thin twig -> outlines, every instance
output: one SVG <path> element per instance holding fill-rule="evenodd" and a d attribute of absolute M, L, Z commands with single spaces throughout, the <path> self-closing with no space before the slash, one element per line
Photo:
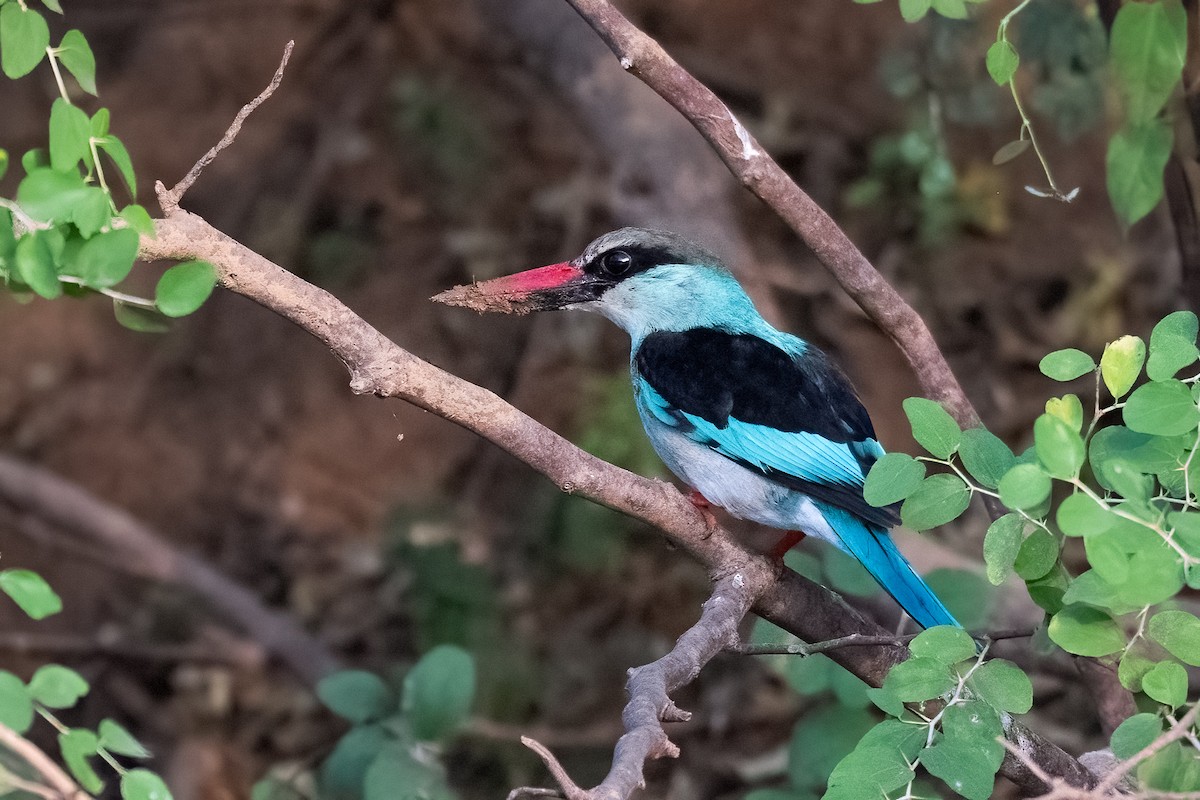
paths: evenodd
<path fill-rule="evenodd" d="M 294 47 L 294 40 L 290 40 L 285 46 L 281 61 L 269 84 L 258 96 L 242 107 L 219 142 L 206 153 L 172 189 L 159 191 L 158 196 L 164 212 L 169 215 L 177 208 L 187 190 L 192 186 L 202 172 L 215 158 L 218 154 L 235 140 L 248 116 L 272 95 L 281 83 L 285 69 Z"/>
<path fill-rule="evenodd" d="M 7 725 L 0 723 L 0 744 L 21 758 L 45 779 L 50 788 L 64 800 L 82 800 L 90 797 L 42 750 Z"/>
<path fill-rule="evenodd" d="M 807 656 L 847 647 L 876 646 L 886 645 L 897 646 L 904 646 L 921 634 L 917 633 L 900 636 L 870 636 L 856 633 L 846 636 L 815 643 L 798 642 L 771 644 L 757 644 L 741 643 L 728 648 L 732 652 L 747 655 L 790 655 Z M 1034 633 L 1032 629 L 1016 629 L 971 634 L 972 638 L 982 641 L 992 642 L 1010 639 L 1031 637 Z"/>
<path fill-rule="evenodd" d="M 1200 713 L 1200 702 L 1198 702 L 1176 723 L 1173 719 L 1171 728 L 1140 751 L 1124 761 L 1106 775 L 1096 788 L 1096 794 L 1102 794 L 1115 788 L 1130 771 L 1143 761 L 1152 756 L 1167 745 L 1180 739 L 1187 735 Z"/>

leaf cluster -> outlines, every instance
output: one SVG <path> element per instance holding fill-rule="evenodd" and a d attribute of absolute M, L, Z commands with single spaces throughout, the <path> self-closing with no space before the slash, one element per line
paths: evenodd
<path fill-rule="evenodd" d="M 120 175 L 131 197 L 137 197 L 137 182 L 132 160 L 122 141 L 110 129 L 110 113 L 103 107 L 90 114 L 77 105 L 64 79 L 64 71 L 72 76 L 83 93 L 96 95 L 95 60 L 85 36 L 77 30 L 69 30 L 55 47 L 50 44 L 49 27 L 41 12 L 18 0 L 0 0 L 0 67 L 8 78 L 22 78 L 47 60 L 61 94 L 50 108 L 47 147 L 27 151 L 20 160 L 24 175 L 13 199 L 0 198 L 0 278 L 12 292 L 54 299 L 64 295 L 105 294 L 113 300 L 115 317 L 125 326 L 142 331 L 163 331 L 169 318 L 191 314 L 205 301 L 216 284 L 216 272 L 210 264 L 194 261 L 172 267 L 159 279 L 153 301 L 113 289 L 129 276 L 138 252 L 139 236 L 154 237 L 154 227 L 148 212 L 135 202 L 119 206 L 111 185 L 111 172 Z M 0 178 L 8 168 L 7 154 L 0 150 Z M 61 14 L 58 2 L 44 2 L 48 9 Z"/>
<path fill-rule="evenodd" d="M 989 525 L 983 552 L 989 579 L 998 585 L 1014 573 L 1026 583 L 1030 596 L 1049 614 L 1049 639 L 1073 654 L 1114 659 L 1123 685 L 1173 709 L 1188 699 L 1185 665 L 1200 665 L 1200 618 L 1168 606 L 1185 587 L 1200 587 L 1200 502 L 1198 498 L 1200 433 L 1200 375 L 1178 378 L 1177 374 L 1198 364 L 1197 317 L 1189 311 L 1168 315 L 1153 329 L 1148 347 L 1139 337 L 1126 336 L 1108 344 L 1098 364 L 1090 355 L 1070 348 L 1044 357 L 1039 368 L 1051 379 L 1070 382 L 1091 375 L 1095 389 L 1091 418 L 1085 421 L 1084 404 L 1075 393 L 1051 399 L 1033 427 L 1033 446 L 1017 457 L 986 429 L 962 431 L 936 402 L 911 398 L 905 405 L 916 439 L 931 455 L 917 458 L 895 453 L 879 461 L 867 479 L 866 498 L 875 505 L 901 501 L 905 523 L 922 530 L 956 519 L 976 493 L 994 497 L 1010 510 Z M 929 463 L 943 465 L 951 471 L 926 475 Z"/>
<path fill-rule="evenodd" d="M 474 701 L 476 680 L 474 658 L 466 651 L 454 645 L 438 645 L 425 654 L 405 675 L 398 691 L 378 676 L 361 670 L 345 670 L 327 677 L 317 687 L 318 696 L 329 709 L 353 724 L 352 729 L 343 736 L 320 769 L 321 796 L 373 800 L 452 800 L 456 796 L 446 781 L 445 770 L 438 759 L 439 743 L 448 740 L 465 722 Z M 274 797 L 280 794 L 276 779 L 267 779 L 255 787 L 256 798 Z"/>

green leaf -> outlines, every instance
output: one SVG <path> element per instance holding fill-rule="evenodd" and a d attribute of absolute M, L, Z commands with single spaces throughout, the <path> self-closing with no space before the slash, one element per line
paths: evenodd
<path fill-rule="evenodd" d="M 59 2 L 59 0 L 42 0 L 43 5 L 52 11 L 61 15 L 64 13 Z"/>
<path fill-rule="evenodd" d="M 905 21 L 910 23 L 918 21 L 924 17 L 928 12 L 932 5 L 931 0 L 900 0 L 899 5 L 900 11 L 902 16 Z"/>
<path fill-rule="evenodd" d="M 993 155 L 992 160 L 993 166 L 1000 166 L 1013 160 L 1030 148 L 1031 144 L 1030 140 L 1026 139 L 1019 139 L 1008 142 L 1000 148 Z"/>
<path fill-rule="evenodd" d="M 909 647 L 913 656 L 927 657 L 947 665 L 952 665 L 967 659 L 973 659 L 976 655 L 977 650 L 975 641 L 961 628 L 949 626 L 937 626 L 924 631 L 911 641 Z"/>
<path fill-rule="evenodd" d="M 893 504 L 906 498 L 920 485 L 926 474 L 925 464 L 903 453 L 888 453 L 873 464 L 867 476 L 864 487 L 864 499 L 872 506 L 881 507 Z"/>
<path fill-rule="evenodd" d="M 971 493 L 966 484 L 956 475 L 945 473 L 930 476 L 905 500 L 901 508 L 901 518 L 903 523 L 914 530 L 922 531 L 948 523 L 962 514 L 969 505 Z"/>
<path fill-rule="evenodd" d="M 28 730 L 33 720 L 34 711 L 31 697 L 25 684 L 15 675 L 7 671 L 0 670 L 0 722 L 19 733 L 23 734 Z"/>
<path fill-rule="evenodd" d="M 821 706 L 805 714 L 795 726 L 790 744 L 788 770 L 792 785 L 795 789 L 814 791 L 825 785 L 836 767 L 877 724 L 873 715 L 865 709 L 848 709 L 835 702 Z"/>
<path fill-rule="evenodd" d="M 1052 352 L 1044 357 L 1039 364 L 1039 368 L 1043 374 L 1052 379 L 1063 382 L 1073 380 L 1094 370 L 1096 365 L 1092 357 L 1080 350 L 1073 348 L 1068 348 Z"/>
<path fill-rule="evenodd" d="M 1021 547 L 1023 539 L 1024 519 L 1015 513 L 1008 513 L 993 521 L 987 531 L 983 545 L 983 551 L 988 581 L 994 585 L 1001 585 L 1012 571 L 1013 566 Z"/>
<path fill-rule="evenodd" d="M 903 407 L 910 422 L 915 440 L 930 453 L 937 458 L 946 459 L 958 449 L 961 437 L 961 431 L 957 423 L 940 404 L 924 398 L 912 397 L 903 401 Z"/>
<path fill-rule="evenodd" d="M 43 231 L 35 231 L 22 237 L 17 243 L 15 254 L 16 275 L 36 293 L 45 299 L 54 299 L 61 295 L 62 290 L 46 235 Z"/>
<path fill-rule="evenodd" d="M 953 689 L 957 684 L 956 677 L 944 663 L 934 658 L 915 656 L 891 668 L 886 677 L 883 688 L 903 702 L 918 702 L 940 697 Z"/>
<path fill-rule="evenodd" d="M 1045 412 L 1061 420 L 1077 433 L 1082 430 L 1083 414 L 1082 404 L 1077 395 L 1073 394 L 1066 394 L 1060 398 L 1056 397 L 1048 399 L 1045 405 Z"/>
<path fill-rule="evenodd" d="M 984 744 L 978 736 L 965 740 L 945 736 L 934 745 L 920 752 L 921 763 L 931 775 L 941 779 L 955 792 L 968 800 L 986 800 L 992 795 L 995 774 L 1003 757 L 1003 747 L 994 741 L 990 745 Z M 947 716 L 959 716 L 963 707 L 955 706 L 947 709 Z M 995 753 L 995 748 L 1002 748 L 998 759 Z"/>
<path fill-rule="evenodd" d="M 49 163 L 48 154 L 44 148 L 34 148 L 27 151 L 22 155 L 21 160 L 22 167 L 27 175 L 35 170 L 48 167 Z"/>
<path fill-rule="evenodd" d="M 1153 210 L 1164 194 L 1163 173 L 1173 145 L 1173 130 L 1164 120 L 1155 119 L 1122 128 L 1111 137 L 1107 151 L 1106 164 L 1107 187 L 1110 200 L 1118 216 L 1125 225 L 1132 225 Z"/>
<path fill-rule="evenodd" d="M 120 210 L 119 217 L 140 234 L 152 239 L 156 237 L 156 231 L 153 220 L 143 206 L 136 204 L 131 204 Z"/>
<path fill-rule="evenodd" d="M 1126 426 L 1136 432 L 1166 436 L 1180 435 L 1193 431 L 1200 420 L 1200 412 L 1186 384 L 1174 379 L 1150 382 L 1141 386 L 1130 395 L 1123 410 L 1123 416 Z"/>
<path fill-rule="evenodd" d="M 96 111 L 91 120 L 91 136 L 98 139 L 105 136 L 109 133 L 110 125 L 110 113 L 108 109 L 102 107 Z"/>
<path fill-rule="evenodd" d="M 1180 78 L 1186 55 L 1186 15 L 1179 0 L 1161 0 L 1153 3 L 1131 3 L 1121 6 L 1112 25 L 1109 48 L 1111 65 L 1125 100 L 1126 118 L 1135 122 L 1150 121 L 1163 107 Z"/>
<path fill-rule="evenodd" d="M 1150 337 L 1150 357 L 1146 367 L 1148 376 L 1151 380 L 1160 381 L 1171 378 L 1181 369 L 1194 363 L 1200 356 L 1196 343 L 1200 324 L 1195 313 L 1188 311 L 1179 311 L 1168 315 L 1155 326 Z"/>
<path fill-rule="evenodd" d="M 1175 708 L 1185 703 L 1187 699 L 1188 679 L 1187 672 L 1183 666 L 1173 661 L 1164 661 L 1157 664 L 1142 677 L 1142 690 L 1151 698 L 1170 707 Z"/>
<path fill-rule="evenodd" d="M 447 786 L 440 765 L 435 761 L 415 758 L 411 748 L 399 743 L 393 743 L 381 751 L 367 769 L 363 780 L 361 800 L 454 800 L 455 796 Z"/>
<path fill-rule="evenodd" d="M 120 172 L 129 192 L 132 197 L 137 197 L 136 178 L 131 158 L 122 142 L 114 136 L 109 135 L 97 138 L 96 145 L 109 156 Z"/>
<path fill-rule="evenodd" d="M 0 590 L 9 596 L 29 617 L 39 620 L 62 611 L 62 602 L 60 598 L 43 578 L 38 574 L 29 570 L 18 569 L 0 571 Z"/>
<path fill-rule="evenodd" d="M 88 682 L 74 670 L 57 664 L 50 664 L 41 667 L 35 672 L 29 684 L 29 691 L 34 700 L 50 708 L 62 709 L 73 707 L 90 689 Z"/>
<path fill-rule="evenodd" d="M 139 332 L 148 333 L 163 333 L 170 330 L 170 320 L 156 310 L 142 307 L 131 303 L 127 303 L 118 299 L 113 299 L 113 309 L 115 318 L 119 324 L 128 329 Z"/>
<path fill-rule="evenodd" d="M 993 43 L 989 48 L 986 55 L 986 66 L 989 74 L 998 85 L 1006 85 L 1013 77 L 1019 65 L 1019 55 L 1013 46 L 1006 40 L 1000 40 Z M 1023 145 L 1028 146 L 1028 141 L 1020 140 Z"/>
<path fill-rule="evenodd" d="M 1013 565 L 1015 573 L 1024 580 L 1035 580 L 1044 576 L 1052 569 L 1057 562 L 1059 554 L 1059 546 L 1055 537 L 1044 529 L 1038 527 L 1023 542 Z"/>
<path fill-rule="evenodd" d="M 4 149 L 0 147 L 0 180 L 6 175 L 9 163 L 9 159 L 8 152 Z"/>
<path fill-rule="evenodd" d="M 1060 563 L 1053 568 L 1048 574 L 1040 578 L 1025 582 L 1030 597 L 1037 605 L 1049 613 L 1054 614 L 1061 610 L 1069 587 L 1075 587 L 1080 581 L 1069 582 L 1069 577 L 1065 569 Z"/>
<path fill-rule="evenodd" d="M 377 724 L 365 725 L 356 725 L 337 742 L 329 756 L 321 765 L 319 775 L 321 797 L 357 797 L 361 792 L 364 775 L 383 747 L 394 740 Z"/>
<path fill-rule="evenodd" d="M 1100 463 L 1096 471 L 1097 477 L 1100 483 L 1128 500 L 1143 502 L 1148 500 L 1154 479 L 1149 476 L 1145 475 L 1126 461 L 1119 459 L 1113 459 Z"/>
<path fill-rule="evenodd" d="M 461 648 L 450 645 L 439 645 L 425 654 L 405 677 L 403 693 L 402 709 L 411 722 L 414 734 L 420 740 L 434 740 L 445 736 L 457 728 L 468 716 L 475 695 L 475 666 L 472 656 Z"/>
<path fill-rule="evenodd" d="M 1171 655 L 1190 665 L 1200 666 L 1200 619 L 1188 612 L 1177 610 L 1165 610 L 1157 613 L 1150 620 L 1148 631 L 1150 638 L 1162 645 Z"/>
<path fill-rule="evenodd" d="M 64 761 L 72 775 L 88 793 L 97 794 L 103 789 L 104 783 L 91 765 L 89 758 L 97 754 L 98 740 L 96 734 L 89 730 L 77 728 L 59 734 L 58 740 L 61 753 Z"/>
<path fill-rule="evenodd" d="M 59 59 L 63 65 L 74 77 L 84 91 L 96 97 L 97 91 L 95 78 L 96 64 L 93 53 L 85 37 L 80 31 L 72 29 L 65 34 L 56 52 Z"/>
<path fill-rule="evenodd" d="M 52 105 L 49 123 L 49 148 L 51 167 L 59 172 L 74 169 L 81 160 L 90 164 L 91 155 L 89 142 L 90 136 L 90 120 L 85 112 L 62 97 L 56 99 Z"/>
<path fill-rule="evenodd" d="M 1117 523 L 1117 517 L 1106 507 L 1082 492 L 1077 492 L 1064 499 L 1057 510 L 1056 518 L 1059 528 L 1068 536 L 1094 536 L 1105 532 Z"/>
<path fill-rule="evenodd" d="M 882 688 L 872 688 L 867 690 L 867 697 L 877 708 L 894 717 L 898 718 L 903 716 L 906 710 L 903 702 L 893 693 Z"/>
<path fill-rule="evenodd" d="M 45 56 L 50 42 L 48 25 L 38 12 L 24 8 L 18 3 L 10 2 L 0 7 L 0 67 L 9 78 L 20 78 L 33 70 Z"/>
<path fill-rule="evenodd" d="M 87 200 L 89 193 L 95 188 L 87 185 L 77 170 L 61 172 L 45 167 L 26 168 L 28 173 L 18 186 L 17 201 L 28 215 L 37 220 L 60 223 L 71 221 L 73 212 L 77 205 Z"/>
<path fill-rule="evenodd" d="M 181 317 L 196 311 L 211 294 L 216 285 L 217 275 L 213 265 L 205 261 L 188 261 L 169 268 L 161 277 L 156 288 L 156 305 L 163 314 L 169 317 Z"/>
<path fill-rule="evenodd" d="M 1035 447 L 1039 460 L 1052 477 L 1069 480 L 1077 476 L 1085 458 L 1084 444 L 1079 434 L 1059 418 L 1048 414 L 1042 414 L 1034 423 Z"/>
<path fill-rule="evenodd" d="M 134 758 L 149 758 L 151 754 L 128 730 L 113 720 L 107 718 L 102 720 L 98 727 L 99 745 L 109 752 Z"/>
<path fill-rule="evenodd" d="M 828 789 L 822 800 L 860 800 L 865 797 L 883 797 L 908 783 L 915 775 L 910 765 L 925 741 L 924 731 L 917 727 L 894 720 L 884 720 L 866 733 L 850 753 L 837 764 L 828 778 Z"/>
<path fill-rule="evenodd" d="M 1003 733 L 999 718 L 995 711 L 983 703 L 970 702 L 946 708 L 943 717 L 944 736 L 933 746 L 920 752 L 921 763 L 933 775 L 941 779 L 953 790 L 969 800 L 987 800 L 992 794 L 995 775 L 1003 759 L 1004 750 L 998 739 Z"/>
<path fill-rule="evenodd" d="M 1017 464 L 1004 475 L 999 484 L 1000 500 L 1008 507 L 1015 510 L 1027 510 L 1039 505 L 1049 497 L 1051 489 L 1051 479 L 1040 466 L 1033 464 Z"/>
<path fill-rule="evenodd" d="M 334 713 L 352 722 L 361 723 L 383 718 L 396 710 L 396 700 L 392 692 L 382 680 L 374 674 L 360 670 L 342 670 L 323 678 L 316 687 L 317 697 Z"/>
<path fill-rule="evenodd" d="M 1126 644 L 1125 636 L 1117 624 L 1108 614 L 1089 606 L 1073 604 L 1066 606 L 1051 619 L 1048 630 L 1050 639 L 1068 652 L 1078 655 L 1097 657 L 1108 655 L 1120 651 Z"/>
<path fill-rule="evenodd" d="M 138 768 L 130 770 L 122 776 L 120 788 L 123 800 L 172 800 L 172 796 L 167 786 L 157 774 L 145 769 Z"/>
<path fill-rule="evenodd" d="M 1111 746 L 1113 753 L 1118 759 L 1125 760 L 1130 758 L 1152 743 L 1163 731 L 1163 720 L 1156 714 L 1138 713 L 1124 720 L 1113 732 L 1111 739 Z"/>
<path fill-rule="evenodd" d="M 1022 714 L 1032 709 L 1033 697 L 1032 683 L 1026 674 L 1014 663 L 1003 659 L 993 659 L 980 666 L 971 676 L 972 685 L 979 697 L 1001 712 L 1008 712 Z"/>
<path fill-rule="evenodd" d="M 968 15 L 966 6 L 964 0 L 932 0 L 932 9 L 944 17 L 952 19 L 966 19 Z"/>
<path fill-rule="evenodd" d="M 74 266 L 74 272 L 91 287 L 104 288 L 113 286 L 126 278 L 131 270 L 138 253 L 139 237 L 136 231 L 128 228 L 121 228 L 100 233 L 87 240 L 79 249 Z"/>
<path fill-rule="evenodd" d="M 1088 561 L 1096 572 L 1109 584 L 1120 585 L 1129 579 L 1129 560 L 1123 548 L 1111 537 L 1094 535 L 1086 538 L 1085 544 Z"/>
<path fill-rule="evenodd" d="M 1142 339 L 1136 336 L 1126 335 L 1106 345 L 1100 364 L 1103 381 L 1114 399 L 1119 399 L 1129 392 L 1139 376 L 1146 357 L 1146 347 Z"/>
<path fill-rule="evenodd" d="M 963 431 L 961 437 L 959 455 L 967 471 L 984 487 L 995 489 L 1003 476 L 1016 462 L 1015 456 L 1005 443 L 985 428 L 979 427 Z"/>
<path fill-rule="evenodd" d="M 1122 656 L 1118 668 L 1118 677 L 1121 684 L 1130 691 L 1141 692 L 1141 682 L 1144 675 L 1152 669 L 1156 661 L 1152 661 L 1138 650 L 1142 649 L 1136 645 Z"/>
<path fill-rule="evenodd" d="M 108 194 L 98 187 L 88 187 L 86 196 L 81 198 L 74 207 L 71 216 L 82 237 L 89 238 L 97 233 L 111 221 L 112 211 Z"/>

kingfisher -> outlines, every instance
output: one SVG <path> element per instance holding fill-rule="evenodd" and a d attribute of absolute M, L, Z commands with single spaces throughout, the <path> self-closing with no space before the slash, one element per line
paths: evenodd
<path fill-rule="evenodd" d="M 863 487 L 869 469 L 883 454 L 870 418 L 846 375 L 815 345 L 770 326 L 722 261 L 703 247 L 670 232 L 628 227 L 599 236 L 576 259 L 448 290 L 433 299 L 468 308 L 521 314 L 549 309 L 576 309 L 600 313 L 626 331 L 631 339 L 630 369 L 636 406 L 650 443 L 667 467 L 693 491 L 688 497 L 707 514 L 710 503 L 735 517 L 787 531 L 771 554 L 780 558 L 808 533 L 834 545 L 855 558 L 920 626 L 960 625 L 896 547 L 888 532 L 900 522 L 897 506 L 875 507 L 864 501 Z"/>

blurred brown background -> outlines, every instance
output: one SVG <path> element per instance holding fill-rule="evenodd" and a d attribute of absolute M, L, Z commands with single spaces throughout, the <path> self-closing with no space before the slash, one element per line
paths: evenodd
<path fill-rule="evenodd" d="M 67 2 L 67 23 L 84 31 L 97 53 L 100 94 L 139 171 L 138 198 L 154 212 L 153 180 L 173 184 L 220 136 L 239 107 L 264 87 L 290 37 L 297 47 L 283 84 L 189 193 L 183 205 L 279 264 L 327 288 L 406 349 L 494 392 L 601 455 L 647 473 L 657 469 L 631 416 L 623 335 L 591 317 L 482 318 L 426 300 L 447 286 L 574 256 L 591 237 L 624 223 L 676 228 L 722 251 L 774 320 L 830 350 L 855 380 L 888 448 L 908 448 L 900 401 L 917 389 L 899 353 L 840 292 L 805 248 L 735 180 L 668 106 L 622 70 L 584 24 L 559 0 L 256 0 L 244 2 Z M 529 732 L 561 752 L 582 782 L 600 779 L 617 734 L 625 668 L 655 658 L 693 619 L 707 587 L 703 571 L 649 532 L 557 491 L 522 465 L 446 422 L 401 403 L 352 396 L 344 368 L 315 341 L 250 302 L 222 293 L 163 337 L 122 330 L 104 300 L 18 303 L 0 296 L 0 441 L 5 452 L 53 470 L 153 526 L 174 548 L 201 556 L 303 625 L 347 664 L 392 671 L 438 640 L 466 642 L 481 661 L 479 718 L 447 757 L 452 781 L 464 797 L 495 797 L 544 775 L 516 737 Z M 1105 97 L 1085 56 L 1066 70 L 1026 54 L 1036 118 L 1060 186 L 1082 188 L 1071 206 L 1036 198 L 1022 188 L 1045 183 L 1033 156 L 996 168 L 990 158 L 1019 128 L 1011 100 L 986 77 L 981 60 L 1002 9 L 984 6 L 978 22 L 903 24 L 894 3 L 774 0 L 633 2 L 621 7 L 718 93 L 924 315 L 989 426 L 1014 444 L 1054 390 L 1035 368 L 1045 351 L 1070 344 L 1092 350 L 1126 331 L 1145 336 L 1156 319 L 1182 302 L 1173 233 L 1162 209 L 1124 236 L 1104 197 Z M 64 596 L 66 612 L 35 626 L 0 608 L 4 625 L 88 641 L 102 634 L 147 646 L 98 655 L 17 654 L 0 639 L 0 664 L 21 674 L 50 657 L 78 668 L 95 686 L 78 719 L 119 718 L 150 742 L 177 798 L 242 797 L 270 765 L 319 763 L 344 728 L 278 663 L 215 667 L 153 650 L 166 644 L 255 649 L 192 594 L 129 576 L 99 553 L 81 551 L 9 510 L 0 519 L 3 565 L 38 568 Z M 735 797 L 779 771 L 791 726 L 807 706 L 759 663 L 728 657 L 713 663 L 680 703 L 698 714 L 677 736 L 683 758 L 650 767 L 650 797 Z M 45 68 L 21 82 L 0 82 L 0 141 L 14 156 L 41 143 L 54 82 Z M 1076 751 L 1096 732 L 1070 679 L 1037 684 L 1045 716 L 1036 727 Z M 901 539 L 924 567 L 977 561 L 982 516 L 928 544 Z M 1096 33 L 1088 10 L 1046 0 L 1038 19 L 1074 32 L 1085 55 Z M 150 287 L 157 270 L 140 266 L 133 283 Z"/>

